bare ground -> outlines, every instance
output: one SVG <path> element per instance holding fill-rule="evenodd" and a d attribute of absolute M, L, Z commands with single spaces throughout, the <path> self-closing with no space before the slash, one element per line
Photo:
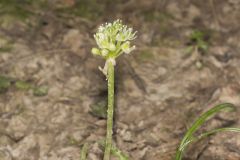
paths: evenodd
<path fill-rule="evenodd" d="M 105 78 L 97 68 L 105 63 L 100 59 L 90 54 L 91 47 L 95 45 L 92 35 L 100 23 L 118 18 L 123 19 L 125 23 L 131 25 L 138 30 L 138 37 L 136 41 L 137 49 L 134 53 L 121 57 L 118 61 L 116 72 L 116 107 L 114 133 L 114 143 L 133 160 L 169 160 L 173 158 L 177 147 L 186 130 L 200 114 L 216 104 L 224 102 L 230 102 L 236 105 L 237 111 L 233 113 L 226 113 L 220 114 L 212 119 L 200 131 L 223 126 L 240 126 L 239 112 L 240 98 L 240 23 L 240 3 L 236 0 L 213 0 L 203 1 L 193 0 L 171 1 L 143 0 L 139 1 L 133 0 L 128 2 L 118 1 L 114 4 L 103 5 L 98 2 L 97 7 L 103 9 L 99 11 L 99 15 L 81 16 L 56 10 L 52 7 L 40 9 L 30 5 L 25 6 L 29 11 L 36 13 L 25 20 L 11 20 L 5 15 L 1 15 L 0 37 L 2 48 L 9 45 L 11 49 L 5 49 L 0 52 L 0 70 L 1 76 L 8 77 L 10 84 L 0 95 L 0 160 L 79 160 L 81 146 L 86 142 L 90 143 L 88 160 L 99 160 L 102 156 L 102 147 L 97 143 L 105 137 L 105 122 L 104 115 L 97 113 L 92 113 L 93 105 L 106 100 L 107 88 Z M 240 160 L 240 135 L 231 133 L 221 133 L 208 138 L 189 147 L 184 159 L 195 160 Z M 207 34 L 208 49 L 205 54 L 194 45 L 189 43 L 192 30 L 200 30 Z M 62 5 L 55 7 L 62 9 L 65 4 L 74 7 L 74 1 L 61 0 Z M 16 85 L 19 80 L 32 86 L 28 89 Z M 190 44 L 195 48 L 191 53 L 187 53 Z M 36 88 L 44 91 L 36 94 Z"/>

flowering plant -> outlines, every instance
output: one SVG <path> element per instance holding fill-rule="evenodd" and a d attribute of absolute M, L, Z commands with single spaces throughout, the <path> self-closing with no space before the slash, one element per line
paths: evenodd
<path fill-rule="evenodd" d="M 123 25 L 121 20 L 117 20 L 112 23 L 106 23 L 105 25 L 101 25 L 98 29 L 94 37 L 99 48 L 92 48 L 92 54 L 102 56 L 106 61 L 104 68 L 100 68 L 107 78 L 108 82 L 108 99 L 107 122 L 107 132 L 106 136 L 104 156 L 104 160 L 110 160 L 110 153 L 118 156 L 120 160 L 128 160 L 128 157 L 122 153 L 122 152 L 112 145 L 112 138 L 113 130 L 112 132 L 113 123 L 114 101 L 114 67 L 116 63 L 115 60 L 117 57 L 124 53 L 128 54 L 135 49 L 135 46 L 131 46 L 130 41 L 136 39 L 136 32 L 133 32 L 133 28 L 129 28 L 125 25 Z M 198 129 L 211 117 L 217 113 L 223 110 L 232 110 L 236 108 L 230 103 L 224 103 L 218 105 L 203 113 L 193 124 L 187 131 L 181 142 L 179 147 L 178 147 L 176 155 L 175 160 L 182 160 L 183 154 L 184 151 L 189 144 L 196 141 L 216 133 L 224 131 L 240 132 L 240 128 L 229 127 L 213 129 L 205 132 L 199 135 L 195 134 Z M 86 145 L 84 145 L 82 151 L 81 160 L 86 160 Z"/>
<path fill-rule="evenodd" d="M 94 34 L 94 37 L 98 46 L 98 48 L 92 48 L 92 54 L 101 56 L 106 60 L 105 65 L 103 69 L 100 67 L 99 69 L 106 75 L 108 82 L 108 99 L 107 122 L 107 131 L 105 144 L 104 159 L 105 160 L 109 160 L 110 158 L 110 154 L 112 150 L 113 146 L 112 145 L 112 138 L 113 130 L 112 132 L 113 124 L 114 101 L 114 67 L 116 63 L 115 59 L 119 56 L 124 53 L 128 54 L 133 50 L 135 49 L 135 46 L 131 46 L 130 41 L 134 40 L 136 37 L 136 32 L 133 32 L 133 29 L 128 27 L 125 25 L 123 25 L 121 20 L 117 20 L 112 23 L 107 23 L 99 27 L 96 34 Z"/>
<path fill-rule="evenodd" d="M 131 46 L 130 41 L 134 40 L 136 37 L 136 30 L 134 33 L 132 28 L 129 28 L 125 25 L 123 25 L 121 20 L 117 20 L 112 23 L 107 23 L 99 27 L 96 34 L 94 34 L 94 37 L 98 46 L 98 48 L 92 48 L 92 52 L 94 55 L 98 55 L 103 57 L 106 61 L 104 69 L 100 68 L 101 71 L 106 75 L 107 75 L 107 71 L 108 63 L 110 60 L 114 66 L 115 64 L 115 59 L 119 56 L 124 53 L 128 54 L 135 49 L 135 46 Z"/>

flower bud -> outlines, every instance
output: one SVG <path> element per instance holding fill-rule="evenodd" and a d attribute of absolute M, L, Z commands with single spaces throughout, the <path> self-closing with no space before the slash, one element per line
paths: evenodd
<path fill-rule="evenodd" d="M 96 55 L 100 55 L 100 50 L 96 48 L 92 48 L 91 53 L 92 51 L 92 54 Z"/>

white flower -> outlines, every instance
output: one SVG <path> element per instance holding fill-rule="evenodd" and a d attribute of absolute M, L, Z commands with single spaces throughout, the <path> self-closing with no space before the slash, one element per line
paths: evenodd
<path fill-rule="evenodd" d="M 134 40 L 136 37 L 136 33 L 138 32 L 133 32 L 133 28 L 129 28 L 125 25 L 123 25 L 121 20 L 117 20 L 112 23 L 104 23 L 106 24 L 100 26 L 98 29 L 96 34 L 94 34 L 94 37 L 98 46 L 98 48 L 92 48 L 92 53 L 95 55 L 99 55 L 106 59 L 106 62 L 104 68 L 99 67 L 100 70 L 107 76 L 108 63 L 113 63 L 111 64 L 115 65 L 115 59 L 123 53 L 129 54 L 129 53 L 135 49 L 135 46 L 131 46 L 130 41 Z"/>
<path fill-rule="evenodd" d="M 96 34 L 95 33 L 94 37 L 99 48 L 99 50 L 93 49 L 92 52 L 94 55 L 98 55 L 102 56 L 106 59 L 111 58 L 116 58 L 123 53 L 129 53 L 136 48 L 133 45 L 131 48 L 130 41 L 136 38 L 136 33 L 138 32 L 133 32 L 133 28 L 129 28 L 125 25 L 123 25 L 121 20 L 117 20 L 112 23 L 107 23 L 99 27 Z"/>

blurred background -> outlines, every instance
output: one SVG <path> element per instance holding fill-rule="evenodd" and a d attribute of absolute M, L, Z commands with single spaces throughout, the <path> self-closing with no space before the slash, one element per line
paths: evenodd
<path fill-rule="evenodd" d="M 107 83 L 103 74 L 98 70 L 98 66 L 104 66 L 104 60 L 91 54 L 91 48 L 96 46 L 93 35 L 100 24 L 107 22 L 111 22 L 117 19 L 122 19 L 124 23 L 138 31 L 137 38 L 134 43 L 138 48 L 129 55 L 124 55 L 118 59 L 116 69 L 116 105 L 114 135 L 114 143 L 133 160 L 171 160 L 174 156 L 177 147 L 186 130 L 200 114 L 216 104 L 223 102 L 230 102 L 236 105 L 237 112 L 220 114 L 211 120 L 199 132 L 218 127 L 229 126 L 240 126 L 239 114 L 240 94 L 240 1 L 236 0 L 140 0 L 0 0 L 0 160 L 79 160 L 81 146 L 86 142 L 90 144 L 89 149 L 88 160 L 100 160 L 102 156 L 102 148 L 98 142 L 104 138 L 105 134 Z M 240 135 L 229 133 L 222 133 L 199 142 L 189 147 L 184 159 L 195 160 L 235 160 L 240 159 Z"/>

